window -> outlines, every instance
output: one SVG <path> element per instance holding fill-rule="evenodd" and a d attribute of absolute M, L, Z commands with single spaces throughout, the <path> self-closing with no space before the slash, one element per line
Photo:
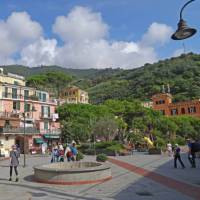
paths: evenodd
<path fill-rule="evenodd" d="M 165 104 L 165 100 L 158 100 L 160 101 L 156 101 L 157 106 L 158 105 L 163 104 Z"/>
<path fill-rule="evenodd" d="M 18 81 L 14 81 L 14 85 L 19 85 L 19 82 Z"/>
<path fill-rule="evenodd" d="M 42 94 L 43 93 L 39 92 L 39 99 L 41 102 L 42 98 Z"/>
<path fill-rule="evenodd" d="M 29 90 L 24 90 L 24 99 L 28 99 L 29 95 Z"/>
<path fill-rule="evenodd" d="M 164 115 L 165 115 L 165 110 L 160 110 L 161 114 Z"/>
<path fill-rule="evenodd" d="M 5 128 L 9 128 L 10 126 L 10 121 L 9 120 L 5 120 L 5 126 L 4 124 Z"/>
<path fill-rule="evenodd" d="M 5 87 L 5 96 L 4 94 L 5 98 L 8 98 L 8 87 Z"/>
<path fill-rule="evenodd" d="M 196 113 L 196 107 L 194 106 L 188 108 L 188 113 Z"/>
<path fill-rule="evenodd" d="M 9 136 L 6 136 L 5 139 L 7 142 L 9 140 Z"/>
<path fill-rule="evenodd" d="M 26 103 L 25 104 L 25 109 L 24 107 L 25 111 L 26 112 L 30 112 L 31 108 L 30 110 L 31 105 Z"/>
<path fill-rule="evenodd" d="M 12 88 L 12 98 L 17 99 L 17 88 Z"/>
<path fill-rule="evenodd" d="M 20 110 L 20 102 L 18 101 L 13 101 L 13 110 Z"/>
<path fill-rule="evenodd" d="M 50 107 L 48 106 L 42 106 L 41 109 L 42 113 L 42 117 L 50 117 Z"/>
<path fill-rule="evenodd" d="M 44 130 L 48 130 L 49 128 L 49 126 L 48 121 L 44 121 Z"/>
<path fill-rule="evenodd" d="M 172 109 L 171 111 L 171 115 L 177 115 L 178 114 L 178 110 L 176 109 Z"/>
<path fill-rule="evenodd" d="M 43 93 L 42 96 L 42 102 L 46 102 L 46 95 L 47 97 L 46 93 Z"/>
<path fill-rule="evenodd" d="M 185 108 L 181 108 L 181 114 L 185 114 Z"/>

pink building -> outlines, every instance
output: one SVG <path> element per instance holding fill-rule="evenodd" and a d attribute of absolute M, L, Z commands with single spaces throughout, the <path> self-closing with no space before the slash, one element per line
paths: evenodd
<path fill-rule="evenodd" d="M 40 91 L 34 88 L 25 86 L 25 82 L 23 77 L 17 76 L 11 75 L 13 76 L 7 76 L 8 80 L 0 81 L 0 150 L 7 152 L 10 148 L 12 144 L 18 144 L 23 152 L 24 146 L 24 140 L 25 142 L 25 148 L 26 152 L 30 151 L 33 149 L 37 150 L 41 149 L 41 145 L 44 143 L 51 144 L 59 141 L 60 137 L 60 124 L 58 121 L 58 115 L 56 112 L 57 102 L 50 99 L 48 93 L 44 91 Z M 25 130 L 25 141 L 24 138 L 24 128 Z M 0 73 L 0 78 L 2 76 Z M 12 84 L 12 80 L 14 81 Z"/>

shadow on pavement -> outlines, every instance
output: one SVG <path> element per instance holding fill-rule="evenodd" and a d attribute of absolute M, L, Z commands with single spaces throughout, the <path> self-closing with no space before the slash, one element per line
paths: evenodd
<path fill-rule="evenodd" d="M 18 187 L 34 190 L 36 190 L 36 192 L 28 192 L 31 194 L 35 195 L 35 198 L 37 194 L 38 195 L 42 195 L 43 197 L 48 195 L 48 193 L 55 195 L 61 196 L 65 197 L 65 200 L 67 200 L 67 197 L 74 198 L 74 199 L 89 200 L 100 200 L 95 198 L 90 198 L 77 195 L 73 195 L 68 193 L 57 191 L 57 189 L 55 188 L 45 187 L 37 186 L 33 186 L 25 184 L 15 183 L 0 183 L 0 185 L 6 185 L 14 187 Z M 45 193 L 40 193 L 42 192 L 47 192 Z M 57 199 L 60 197 L 56 197 Z M 30 178 L 29 176 L 28 180 Z M 39 191 L 41 192 L 38 192 Z M 40 196 L 37 196 L 38 197 Z"/>
<path fill-rule="evenodd" d="M 200 159 L 196 159 L 197 163 L 197 169 L 192 169 L 187 158 L 187 155 L 183 155 L 182 159 L 187 168 L 184 169 L 183 170 L 178 162 L 178 168 L 174 169 L 173 159 L 168 161 L 161 165 L 157 166 L 155 163 L 161 161 L 162 157 L 157 160 L 150 161 L 139 165 L 133 161 L 131 161 L 131 157 L 128 159 L 122 157 L 115 158 L 120 160 L 133 166 L 132 171 L 130 169 L 129 172 L 130 176 L 136 174 L 142 176 L 138 180 L 131 183 L 125 188 L 116 194 L 112 199 L 119 200 L 142 199 L 147 199 L 152 200 L 156 199 L 159 200 L 172 199 L 180 199 L 184 200 L 195 199 L 200 199 L 199 194 L 200 196 Z M 144 158 L 148 155 L 144 155 Z M 130 166 L 124 166 L 128 168 Z"/>

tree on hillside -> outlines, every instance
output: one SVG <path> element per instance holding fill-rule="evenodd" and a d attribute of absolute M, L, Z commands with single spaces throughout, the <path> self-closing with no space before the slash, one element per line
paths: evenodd
<path fill-rule="evenodd" d="M 54 93 L 55 97 L 59 97 L 60 95 L 60 94 L 65 87 L 67 87 L 72 80 L 72 78 L 71 76 L 66 74 L 66 73 L 61 72 L 57 72 L 51 71 L 46 73 L 38 75 L 34 75 L 32 76 L 27 79 L 27 84 L 28 86 L 37 87 L 35 88 L 46 90 L 51 93 Z"/>

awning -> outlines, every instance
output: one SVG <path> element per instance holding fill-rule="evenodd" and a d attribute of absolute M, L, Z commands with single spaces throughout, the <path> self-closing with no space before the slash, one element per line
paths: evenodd
<path fill-rule="evenodd" d="M 59 139 L 61 137 L 59 135 L 51 134 L 44 134 L 44 138 L 47 139 Z"/>
<path fill-rule="evenodd" d="M 38 144 L 43 144 L 44 142 L 42 138 L 34 138 L 35 142 Z"/>

